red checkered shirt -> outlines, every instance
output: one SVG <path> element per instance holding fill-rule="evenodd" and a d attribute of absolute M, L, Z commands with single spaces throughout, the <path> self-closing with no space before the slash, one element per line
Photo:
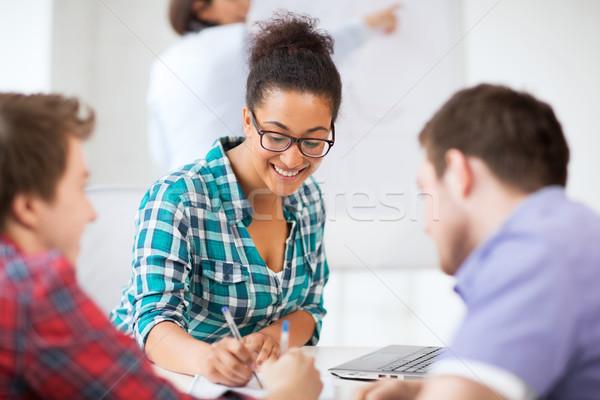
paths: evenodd
<path fill-rule="evenodd" d="M 118 332 L 89 297 L 78 287 L 72 266 L 56 252 L 47 252 L 35 254 L 23 254 L 8 238 L 0 238 L 0 399 L 137 399 L 193 399 L 180 393 L 166 381 L 156 376 L 151 366 L 133 339 Z M 246 398 L 232 393 L 226 399 L 242 399 Z"/>

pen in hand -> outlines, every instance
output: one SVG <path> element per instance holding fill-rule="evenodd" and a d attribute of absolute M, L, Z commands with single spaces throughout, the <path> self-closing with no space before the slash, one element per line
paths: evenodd
<path fill-rule="evenodd" d="M 242 337 L 233 318 L 231 314 L 226 306 L 223 306 L 222 309 L 223 314 L 230 329 L 235 339 L 241 342 L 242 341 Z M 262 383 L 259 378 L 256 372 L 254 371 L 253 370 L 253 374 L 260 388 L 262 389 L 263 387 Z"/>

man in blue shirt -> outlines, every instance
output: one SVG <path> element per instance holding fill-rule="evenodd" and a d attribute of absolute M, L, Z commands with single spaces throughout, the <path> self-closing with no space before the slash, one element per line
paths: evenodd
<path fill-rule="evenodd" d="M 435 365 L 431 378 L 424 383 L 389 381 L 366 387 L 356 392 L 357 399 L 530 399 L 598 399 L 600 395 L 600 257 L 600 217 L 582 205 L 569 200 L 564 196 L 569 150 L 560 125 L 550 107 L 527 94 L 492 85 L 480 85 L 455 94 L 428 123 L 418 137 L 427 154 L 419 175 L 419 184 L 423 192 L 431 194 L 433 201 L 427 205 L 426 230 L 437 244 L 442 270 L 456 277 L 456 290 L 466 303 L 468 312 L 451 345 L 447 357 Z"/>

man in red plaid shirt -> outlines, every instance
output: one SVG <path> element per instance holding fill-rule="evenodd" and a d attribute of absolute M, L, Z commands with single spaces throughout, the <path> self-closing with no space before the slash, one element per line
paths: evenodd
<path fill-rule="evenodd" d="M 57 95 L 26 95 L 0 93 L 0 399 L 176 399 L 189 397 L 176 391 L 170 384 L 154 375 L 151 366 L 132 339 L 117 332 L 95 304 L 78 288 L 73 267 L 79 248 L 78 242 L 86 224 L 96 217 L 84 191 L 88 174 L 82 157 L 81 142 L 90 135 L 94 124 L 94 116 L 91 110 L 83 117 L 78 100 Z M 275 362 L 265 365 L 263 371 L 270 399 L 316 399 L 322 387 L 313 360 L 294 350 Z M 256 357 L 243 348 L 235 353 L 243 355 L 240 361 L 250 367 Z M 252 371 L 249 367 L 245 371 L 230 371 L 249 381 Z M 224 399 L 242 399 L 246 397 L 229 392 Z M 231 338 L 228 346 L 244 346 Z"/>

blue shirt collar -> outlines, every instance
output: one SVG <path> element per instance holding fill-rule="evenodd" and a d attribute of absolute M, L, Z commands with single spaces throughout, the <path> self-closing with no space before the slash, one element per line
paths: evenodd
<path fill-rule="evenodd" d="M 539 209 L 542 205 L 552 201 L 565 198 L 564 187 L 557 185 L 550 185 L 533 192 L 517 205 L 499 227 L 485 239 L 481 241 L 471 253 L 466 258 L 458 269 L 455 275 L 456 280 L 455 291 L 464 299 L 476 278 L 481 259 L 499 237 L 514 227 L 520 225 L 525 216 Z"/>

